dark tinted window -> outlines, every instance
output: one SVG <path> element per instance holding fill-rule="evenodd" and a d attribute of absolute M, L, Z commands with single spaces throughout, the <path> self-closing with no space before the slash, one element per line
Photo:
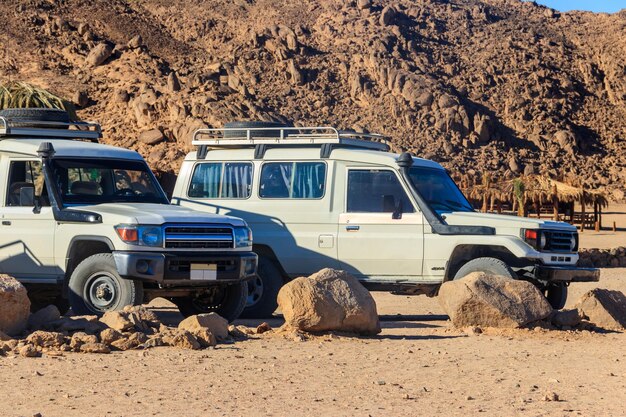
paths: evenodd
<path fill-rule="evenodd" d="M 347 212 L 393 213 L 400 203 L 402 206 L 402 212 L 407 213 L 411 213 L 415 211 L 413 206 L 406 194 L 394 172 L 390 171 L 368 170 L 350 170 L 348 176 Z"/>
<path fill-rule="evenodd" d="M 453 212 L 455 211 L 466 212 L 474 211 L 471 205 L 447 173 L 443 169 L 438 169 L 419 167 L 412 167 L 409 171 L 410 178 L 415 188 L 432 209 L 438 213 Z"/>
<path fill-rule="evenodd" d="M 197 165 L 194 171 L 188 193 L 189 197 L 202 198 L 224 198 L 243 199 L 248 198 L 251 194 L 253 165 L 250 163 L 202 163 Z"/>
<path fill-rule="evenodd" d="M 267 163 L 263 165 L 261 174 L 260 197 L 265 198 L 318 199 L 323 197 L 325 184 L 326 172 L 326 164 L 321 162 L 286 162 L 282 163 Z"/>

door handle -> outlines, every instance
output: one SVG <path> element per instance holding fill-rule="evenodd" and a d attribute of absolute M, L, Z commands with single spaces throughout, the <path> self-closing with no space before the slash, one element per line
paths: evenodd
<path fill-rule="evenodd" d="M 11 221 L 2 221 L 2 225 L 5 226 L 9 226 L 11 225 Z"/>
<path fill-rule="evenodd" d="M 347 231 L 356 231 L 360 230 L 360 226 L 356 225 L 347 225 L 346 228 Z"/>

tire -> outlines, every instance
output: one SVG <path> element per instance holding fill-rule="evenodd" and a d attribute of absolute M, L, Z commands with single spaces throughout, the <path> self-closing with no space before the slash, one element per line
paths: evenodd
<path fill-rule="evenodd" d="M 545 294 L 546 298 L 552 307 L 556 310 L 562 309 L 565 305 L 567 300 L 568 292 L 568 287 L 564 285 L 549 285 L 545 290 Z"/>
<path fill-rule="evenodd" d="M 294 125 L 290 124 L 273 122 L 250 121 L 238 121 L 234 122 L 225 123 L 224 128 L 236 128 L 251 129 L 268 128 L 277 127 L 275 128 L 291 127 Z M 260 131 L 254 131 L 253 137 L 280 137 L 280 130 L 262 130 Z M 224 138 L 241 137 L 246 137 L 246 130 L 242 130 L 240 131 L 224 131 Z"/>
<path fill-rule="evenodd" d="M 27 121 L 55 122 L 66 123 L 70 123 L 70 118 L 68 112 L 60 109 L 38 108 L 14 108 L 12 109 L 5 109 L 0 111 L 0 116 L 9 120 L 13 126 L 22 127 L 49 128 L 54 128 L 67 129 L 68 126 L 49 125 L 45 124 L 19 123 L 20 120 Z"/>
<path fill-rule="evenodd" d="M 247 282 L 241 282 L 241 283 L 224 286 L 214 287 L 212 293 L 208 293 L 196 294 L 195 296 L 176 298 L 172 300 L 178 307 L 180 312 L 185 318 L 194 315 L 215 312 L 230 322 L 238 318 L 245 307 L 248 294 Z"/>
<path fill-rule="evenodd" d="M 241 315 L 242 318 L 270 318 L 278 306 L 277 299 L 278 293 L 283 284 L 283 279 L 281 274 L 274 262 L 267 257 L 259 256 L 258 277 L 248 282 L 248 293 L 246 306 Z"/>
<path fill-rule="evenodd" d="M 482 257 L 471 260 L 462 266 L 456 273 L 453 279 L 456 280 L 460 279 L 473 272 L 484 272 L 507 277 L 515 280 L 517 277 L 514 271 L 504 262 L 496 258 L 486 257 Z"/>
<path fill-rule="evenodd" d="M 96 254 L 85 259 L 75 269 L 70 277 L 68 297 L 71 308 L 76 315 L 101 315 L 108 311 L 119 310 L 128 305 L 134 305 L 141 304 L 143 300 L 143 286 L 139 281 L 124 279 L 118 273 L 112 254 Z"/>

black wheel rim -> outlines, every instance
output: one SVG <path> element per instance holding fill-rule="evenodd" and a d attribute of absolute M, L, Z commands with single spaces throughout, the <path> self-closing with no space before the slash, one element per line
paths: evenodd
<path fill-rule="evenodd" d="M 85 287 L 85 291 L 84 298 L 87 302 L 87 306 L 94 312 L 103 312 L 112 309 L 119 301 L 120 288 L 116 279 L 112 274 L 105 272 L 99 272 L 90 276 Z"/>
<path fill-rule="evenodd" d="M 246 307 L 250 307 L 256 305 L 259 301 L 263 295 L 264 285 L 262 280 L 258 275 L 255 279 L 248 281 L 248 294 L 246 303 Z"/>

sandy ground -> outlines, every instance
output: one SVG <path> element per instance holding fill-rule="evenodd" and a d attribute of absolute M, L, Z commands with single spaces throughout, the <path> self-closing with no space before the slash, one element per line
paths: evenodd
<path fill-rule="evenodd" d="M 591 248 L 608 249 L 620 246 L 626 246 L 626 205 L 622 204 L 612 204 L 603 212 L 602 219 L 602 223 L 603 229 L 598 232 L 591 230 L 586 230 L 579 234 L 580 238 L 580 248 Z M 617 231 L 613 233 L 612 228 L 614 221 L 616 225 Z"/>
<path fill-rule="evenodd" d="M 0 358 L 0 416 L 31 416 L 38 412 L 45 416 L 141 416 L 272 415 L 339 416 L 436 415 L 455 416 L 480 415 L 501 416 L 623 416 L 626 402 L 626 333 L 603 333 L 523 330 L 472 335 L 451 329 L 435 299 L 375 293 L 383 328 L 378 338 L 358 338 L 328 335 L 300 341 L 274 334 L 202 351 L 186 351 L 165 347 L 144 351 L 119 352 L 106 355 L 67 354 L 62 357 L 23 358 L 19 357 Z M 626 291 L 626 269 L 603 269 L 601 287 Z M 153 305 L 163 320 L 174 323 L 181 319 L 176 310 L 166 302 L 158 300 Z M 569 305 L 595 284 L 577 284 L 570 287 Z M 556 393 L 560 401 L 544 401 L 546 393 Z M 270 322 L 275 327 L 282 323 L 278 317 Z M 240 321 L 247 325 L 257 325 L 255 321 Z"/>

